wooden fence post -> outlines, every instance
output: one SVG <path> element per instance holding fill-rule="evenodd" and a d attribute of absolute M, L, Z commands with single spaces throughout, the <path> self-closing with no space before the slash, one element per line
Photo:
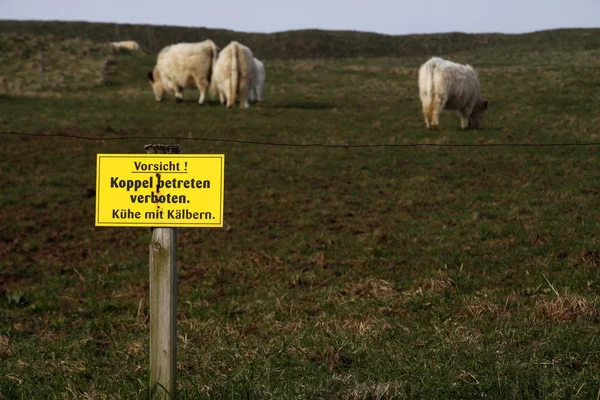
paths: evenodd
<path fill-rule="evenodd" d="M 150 376 L 149 387 L 152 399 L 162 399 L 175 398 L 176 394 L 177 347 L 177 291 L 176 272 L 177 268 L 176 235 L 176 228 L 153 228 L 151 242 L 149 250 L 150 311 Z M 178 145 L 146 145 L 145 149 L 148 154 L 177 154 L 181 151 Z"/>

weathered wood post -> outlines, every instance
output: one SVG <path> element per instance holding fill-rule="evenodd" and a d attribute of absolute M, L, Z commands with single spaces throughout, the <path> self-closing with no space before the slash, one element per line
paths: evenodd
<path fill-rule="evenodd" d="M 177 268 L 176 235 L 176 228 L 153 228 L 151 242 L 149 249 L 150 321 L 150 377 L 149 386 L 152 399 L 162 399 L 175 398 L 176 392 L 177 346 L 177 295 L 176 272 Z M 180 150 L 179 145 L 145 145 L 147 154 L 179 154 Z"/>

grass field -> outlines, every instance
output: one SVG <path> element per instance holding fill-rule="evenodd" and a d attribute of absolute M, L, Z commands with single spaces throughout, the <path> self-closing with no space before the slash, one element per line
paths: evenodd
<path fill-rule="evenodd" d="M 183 153 L 225 153 L 225 229 L 178 229 L 178 399 L 456 399 L 479 398 L 508 399 L 596 399 L 600 394 L 600 239 L 600 165 L 600 30 L 552 31 L 502 38 L 490 46 L 479 44 L 443 56 L 476 66 L 490 108 L 480 130 L 461 131 L 458 116 L 443 114 L 439 131 L 425 130 L 417 88 L 417 70 L 434 52 L 395 57 L 264 59 L 267 74 L 264 102 L 247 110 L 196 105 L 197 92 L 187 91 L 185 103 L 155 103 L 146 78 L 157 53 L 117 54 L 118 63 L 101 72 L 107 52 L 99 41 L 29 35 L 23 41 L 5 29 L 1 35 L 0 73 L 7 81 L 0 98 L 0 127 L 3 149 L 0 164 L 0 399 L 134 399 L 148 396 L 148 261 L 149 229 L 94 227 L 96 153 L 142 153 L 145 143 L 180 144 Z M 34 60 L 44 47 L 44 71 Z M 325 143 L 339 147 L 296 146 Z M 74 58 L 63 65 L 64 53 Z"/>

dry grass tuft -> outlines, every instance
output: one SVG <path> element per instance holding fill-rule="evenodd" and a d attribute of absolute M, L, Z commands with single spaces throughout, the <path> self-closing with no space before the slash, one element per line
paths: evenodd
<path fill-rule="evenodd" d="M 398 295 L 399 291 L 389 282 L 382 279 L 377 279 L 370 277 L 363 281 L 358 283 L 348 283 L 340 292 L 340 294 L 361 298 L 382 299 L 389 299 Z"/>
<path fill-rule="evenodd" d="M 418 286 L 417 289 L 403 291 L 403 295 L 410 298 L 418 296 L 422 296 L 427 293 L 434 294 L 438 294 L 447 293 L 456 290 L 457 284 L 441 270 L 438 270 L 438 277 L 428 278 L 424 279 Z"/>
<path fill-rule="evenodd" d="M 348 374 L 348 375 L 335 374 L 334 378 L 344 389 L 337 393 L 335 397 L 344 400 L 382 400 L 398 398 L 405 398 L 406 394 L 402 383 L 397 381 L 379 382 L 368 381 L 366 382 L 356 382 L 356 376 Z"/>
<path fill-rule="evenodd" d="M 509 317 L 510 313 L 507 309 L 496 304 L 491 303 L 485 300 L 477 301 L 463 307 L 458 311 L 458 316 L 464 316 L 469 318 L 478 319 L 483 318 L 504 319 Z"/>
<path fill-rule="evenodd" d="M 3 358 L 8 356 L 11 355 L 10 342 L 9 337 L 5 335 L 0 335 L 0 358 Z"/>
<path fill-rule="evenodd" d="M 324 350 L 321 356 L 327 363 L 330 372 L 335 372 L 350 365 L 352 361 L 349 355 L 341 348 L 337 349 L 331 346 Z"/>
<path fill-rule="evenodd" d="M 284 266 L 283 261 L 278 257 L 265 252 L 252 252 L 248 254 L 248 261 L 252 267 L 258 271 L 265 272 L 272 272 L 281 270 Z"/>
<path fill-rule="evenodd" d="M 595 268 L 597 269 L 600 265 L 600 252 L 593 250 L 585 249 L 576 254 L 570 255 L 568 257 L 569 266 L 570 265 L 574 267 L 583 266 Z"/>
<path fill-rule="evenodd" d="M 421 288 L 425 291 L 436 293 L 446 292 L 454 290 L 456 287 L 456 283 L 443 272 L 439 269 L 439 276 L 434 278 L 429 278 L 424 280 L 420 288 Z"/>
<path fill-rule="evenodd" d="M 382 332 L 390 328 L 392 326 L 383 320 L 372 317 L 359 318 L 349 317 L 341 319 L 331 319 L 328 317 L 325 319 L 317 322 L 314 326 L 330 334 L 337 334 L 341 332 L 352 335 L 356 337 L 366 337 L 373 338 L 378 336 Z"/>
<path fill-rule="evenodd" d="M 571 321 L 583 319 L 596 321 L 600 318 L 600 310 L 595 301 L 591 301 L 581 296 L 565 296 L 550 300 L 543 300 L 538 302 L 534 307 L 534 320 L 540 317 L 558 322 L 565 321 Z"/>
<path fill-rule="evenodd" d="M 126 348 L 126 353 L 131 356 L 134 357 L 140 357 L 146 354 L 145 353 L 145 352 L 143 344 L 139 341 L 133 341 L 128 344 Z"/>
<path fill-rule="evenodd" d="M 98 400 L 111 399 L 114 398 L 103 393 L 98 391 L 98 390 L 93 383 L 86 391 L 84 391 L 78 388 L 73 384 L 69 383 L 66 388 L 67 394 L 62 397 L 65 399 L 90 400 Z"/>
<path fill-rule="evenodd" d="M 484 339 L 484 335 L 482 331 L 478 329 L 462 325 L 457 322 L 453 322 L 446 325 L 441 325 L 439 326 L 434 324 L 434 328 L 440 340 L 452 348 L 458 349 L 465 345 L 470 345 L 472 349 L 479 348 L 483 345 Z"/>

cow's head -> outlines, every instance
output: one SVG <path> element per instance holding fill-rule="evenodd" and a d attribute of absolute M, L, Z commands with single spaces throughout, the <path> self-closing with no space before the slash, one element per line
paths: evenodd
<path fill-rule="evenodd" d="M 154 71 L 149 72 L 148 75 L 149 82 L 151 86 L 157 102 L 161 102 L 164 98 L 165 91 L 162 83 L 159 71 L 155 67 Z"/>
<path fill-rule="evenodd" d="M 468 127 L 472 129 L 477 129 L 482 121 L 488 106 L 488 100 L 483 100 L 478 102 L 474 108 L 470 116 L 468 121 L 469 123 Z"/>

